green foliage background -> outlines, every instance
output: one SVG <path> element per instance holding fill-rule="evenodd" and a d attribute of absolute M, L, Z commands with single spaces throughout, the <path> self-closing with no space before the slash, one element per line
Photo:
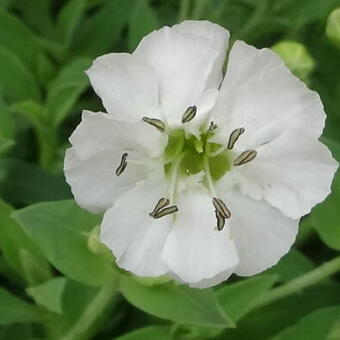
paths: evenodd
<path fill-rule="evenodd" d="M 165 278 L 156 281 L 137 279 L 116 268 L 109 252 L 98 241 L 98 227 L 102 218 L 83 211 L 75 204 L 62 172 L 63 157 L 68 137 L 79 121 L 81 109 L 101 110 L 101 103 L 90 88 L 84 72 L 95 57 L 109 52 L 132 51 L 145 34 L 166 24 L 170 25 L 185 19 L 206 19 L 218 23 L 231 31 L 233 39 L 241 39 L 258 47 L 269 47 L 286 40 L 300 42 L 312 58 L 295 59 L 294 50 L 288 48 L 282 54 L 293 71 L 321 95 L 328 117 L 323 140 L 331 149 L 335 158 L 340 159 L 340 20 L 338 14 L 325 31 L 330 12 L 340 6 L 340 0 L 68 0 L 0 0 L 0 286 L 0 340 L 51 339 L 71 340 L 86 339 L 152 340 L 156 339 L 301 340 L 340 339 L 340 176 L 336 175 L 332 194 L 301 221 L 299 236 L 294 249 L 273 268 L 255 277 L 244 279 L 234 278 L 214 289 L 198 290 L 176 285 Z"/>

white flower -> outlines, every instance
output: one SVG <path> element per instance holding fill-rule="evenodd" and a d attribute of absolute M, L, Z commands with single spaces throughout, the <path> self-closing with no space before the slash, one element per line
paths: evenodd
<path fill-rule="evenodd" d="M 332 180 L 337 165 L 327 148 L 317 140 L 324 126 L 325 115 L 319 96 L 291 74 L 278 57 L 268 49 L 257 49 L 237 40 L 234 44 L 229 56 L 226 74 L 223 79 L 222 69 L 226 55 L 229 33 L 220 26 L 204 21 L 187 21 L 169 28 L 165 27 L 146 36 L 132 54 L 114 53 L 97 58 L 87 73 L 96 92 L 101 98 L 107 113 L 84 112 L 80 123 L 70 138 L 72 147 L 66 151 L 65 174 L 78 204 L 92 212 L 105 211 L 100 238 L 112 250 L 119 266 L 140 276 L 156 276 L 167 274 L 194 287 L 208 287 L 227 279 L 233 272 L 241 276 L 254 275 L 275 264 L 289 250 L 297 234 L 299 218 L 306 214 L 329 194 Z"/>

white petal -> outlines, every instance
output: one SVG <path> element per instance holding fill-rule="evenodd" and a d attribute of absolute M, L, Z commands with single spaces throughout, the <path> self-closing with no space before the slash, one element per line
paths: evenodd
<path fill-rule="evenodd" d="M 240 260 L 239 266 L 235 268 L 235 273 L 241 276 L 248 276 L 257 274 L 274 265 L 288 252 L 295 239 L 298 229 L 298 220 L 291 219 L 287 217 L 278 210 L 274 208 L 264 201 L 257 201 L 247 197 L 237 192 L 223 191 L 223 187 L 219 187 L 221 197 L 226 203 L 232 214 L 229 225 L 231 229 L 231 234 L 235 241 Z"/>
<path fill-rule="evenodd" d="M 208 81 L 208 87 L 211 86 L 215 88 L 219 86 L 221 82 L 223 74 L 222 75 L 222 70 L 228 46 L 228 43 L 230 35 L 228 31 L 221 26 L 215 24 L 208 21 L 195 21 L 189 20 L 181 23 L 172 27 L 176 30 L 197 36 L 203 38 L 208 39 L 215 48 L 219 51 L 219 55 L 214 64 L 213 69 L 210 76 L 210 81 Z"/>
<path fill-rule="evenodd" d="M 104 106 L 108 112 L 115 115 L 115 118 L 123 121 L 134 122 L 139 121 L 144 116 L 155 118 L 159 117 L 159 108 L 157 84 L 156 74 L 152 67 L 146 63 L 132 55 L 124 53 L 112 53 L 97 58 L 93 63 L 89 70 L 86 72 L 94 89 L 103 102 Z"/>
<path fill-rule="evenodd" d="M 282 211 L 283 213 L 292 218 L 298 218 L 310 212 L 313 206 L 323 201 L 331 191 L 331 185 L 333 177 L 338 165 L 334 160 L 326 146 L 297 130 L 293 130 L 285 133 L 272 142 L 264 145 L 257 149 L 257 157 L 249 163 L 233 169 L 232 174 L 234 181 L 238 183 L 242 192 L 247 195 L 256 199 L 264 199 L 269 203 Z"/>
<path fill-rule="evenodd" d="M 116 199 L 134 186 L 136 182 L 145 178 L 148 174 L 149 169 L 140 165 L 128 164 L 124 172 L 120 176 L 116 176 L 115 170 L 119 164 L 120 160 L 114 153 L 103 151 L 93 154 L 87 158 L 80 158 L 73 146 L 66 151 L 64 163 L 64 169 L 66 180 L 70 186 L 75 199 L 80 206 L 94 213 L 100 212 L 112 207 Z"/>
<path fill-rule="evenodd" d="M 173 215 L 169 215 L 158 219 L 151 218 L 149 215 L 160 198 L 164 196 L 165 188 L 165 180 L 160 176 L 154 175 L 145 181 L 139 183 L 132 189 L 119 199 L 113 207 L 105 213 L 101 229 L 100 239 L 111 250 L 117 259 L 117 263 L 120 267 L 140 276 L 157 276 L 165 274 L 168 270 L 161 258 L 161 253 L 172 223 Z"/>
<path fill-rule="evenodd" d="M 196 283 L 192 284 L 190 284 L 190 287 L 195 288 L 203 289 L 207 288 L 212 287 L 222 282 L 227 280 L 232 274 L 235 270 L 235 268 L 226 271 L 218 274 L 212 278 L 208 279 L 204 279 Z"/>
<path fill-rule="evenodd" d="M 179 194 L 178 206 L 179 211 L 176 215 L 175 222 L 166 242 L 162 256 L 163 260 L 172 272 L 185 282 L 192 284 L 198 283 L 206 279 L 210 279 L 234 267 L 238 264 L 238 258 L 234 242 L 230 237 L 229 230 L 227 226 L 221 231 L 216 230 L 216 219 L 211 197 L 207 193 L 194 189 Z M 224 279 L 220 277 L 220 282 Z"/>
<path fill-rule="evenodd" d="M 202 92 L 209 87 L 218 88 L 222 71 L 221 66 L 222 51 L 226 43 L 222 40 L 228 38 L 228 34 L 216 25 L 205 22 L 198 23 L 184 23 L 171 28 L 165 27 L 146 36 L 141 42 L 133 55 L 144 60 L 154 67 L 157 75 L 161 107 L 163 118 L 173 127 L 179 126 L 183 114 L 188 107 L 193 105 L 197 105 Z M 202 110 L 198 105 L 198 111 Z M 194 29 L 197 33 L 192 33 Z"/>
<path fill-rule="evenodd" d="M 153 165 L 151 156 L 156 156 L 160 154 L 166 143 L 166 137 L 151 126 L 143 122 L 135 123 L 118 122 L 106 113 L 99 113 L 83 112 L 82 120 L 71 136 L 70 141 L 73 147 L 66 152 L 64 169 L 66 178 L 79 205 L 92 212 L 98 212 L 110 208 L 118 197 L 134 186 L 136 182 L 145 178 Z M 127 165 L 125 170 L 120 176 L 116 176 L 115 171 L 119 165 L 124 152 L 128 152 Z M 143 164 L 135 164 L 136 161 Z"/>
<path fill-rule="evenodd" d="M 82 115 L 82 120 L 70 137 L 70 142 L 76 149 L 79 156 L 83 158 L 102 151 L 107 151 L 115 154 L 119 160 L 123 152 L 129 150 L 135 152 L 135 157 L 147 156 L 151 156 L 155 157 L 161 154 L 167 142 L 167 137 L 152 126 L 142 121 L 135 123 L 129 123 L 118 121 L 111 115 L 99 112 L 95 113 L 88 111 L 84 111 Z"/>
<path fill-rule="evenodd" d="M 218 119 L 223 121 L 228 128 L 228 133 L 237 128 L 244 127 L 246 131 L 238 143 L 242 145 L 255 144 L 259 145 L 274 139 L 289 128 L 299 128 L 309 135 L 318 138 L 324 126 L 325 115 L 321 101 L 317 93 L 308 89 L 297 77 L 293 76 L 280 58 L 273 52 L 268 49 L 257 49 L 242 42 L 236 41 L 230 53 L 226 75 L 224 79 L 214 112 L 216 112 Z"/>

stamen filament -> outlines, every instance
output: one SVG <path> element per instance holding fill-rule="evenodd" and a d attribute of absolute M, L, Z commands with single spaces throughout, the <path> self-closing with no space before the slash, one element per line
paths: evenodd
<path fill-rule="evenodd" d="M 215 192 L 212 178 L 210 170 L 209 160 L 210 148 L 210 143 L 208 142 L 206 142 L 205 147 L 205 156 L 203 157 L 203 161 L 205 173 L 207 181 L 207 184 L 210 191 L 213 196 L 216 196 Z"/>
<path fill-rule="evenodd" d="M 209 153 L 209 157 L 212 158 L 217 156 L 226 150 L 226 146 L 224 146 L 220 147 L 220 148 L 213 152 Z"/>
<path fill-rule="evenodd" d="M 177 182 L 177 177 L 180 165 L 186 153 L 184 152 L 180 155 L 179 155 L 175 162 L 173 164 L 171 170 L 171 179 L 169 191 L 170 199 L 171 202 L 175 201 L 174 200 L 175 191 Z"/>

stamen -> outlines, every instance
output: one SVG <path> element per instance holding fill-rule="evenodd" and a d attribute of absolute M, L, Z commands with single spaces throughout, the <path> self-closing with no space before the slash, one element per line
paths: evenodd
<path fill-rule="evenodd" d="M 124 153 L 121 158 L 121 160 L 120 164 L 117 168 L 115 172 L 117 176 L 121 175 L 125 169 L 127 165 L 127 161 L 126 161 L 128 154 L 129 153 Z"/>
<path fill-rule="evenodd" d="M 169 206 L 171 207 L 167 207 L 161 210 L 157 210 L 159 211 L 152 216 L 152 217 L 156 219 L 160 218 L 167 215 L 172 214 L 178 211 L 178 210 L 177 206 Z"/>
<path fill-rule="evenodd" d="M 242 134 L 246 131 L 245 130 L 244 128 L 240 128 L 233 130 L 231 134 L 230 135 L 227 148 L 230 150 L 232 149 L 240 136 Z"/>
<path fill-rule="evenodd" d="M 159 119 L 146 117 L 142 117 L 142 120 L 147 123 L 153 126 L 158 129 L 161 133 L 165 132 L 165 130 L 166 126 L 164 122 Z"/>
<path fill-rule="evenodd" d="M 154 217 L 157 212 L 163 208 L 170 204 L 170 200 L 166 198 L 161 198 L 158 202 L 153 210 L 149 215 L 153 217 Z"/>
<path fill-rule="evenodd" d="M 196 116 L 197 108 L 196 106 L 191 106 L 187 108 L 187 109 L 184 113 L 182 119 L 182 123 L 186 123 L 190 121 Z"/>
<path fill-rule="evenodd" d="M 255 158 L 257 154 L 257 152 L 253 150 L 247 150 L 243 152 L 233 161 L 233 165 L 235 166 L 239 166 L 249 162 Z"/>
<path fill-rule="evenodd" d="M 223 230 L 223 229 L 225 225 L 225 219 L 216 209 L 215 214 L 217 221 L 217 230 L 219 231 Z"/>
<path fill-rule="evenodd" d="M 217 124 L 216 124 L 212 121 L 211 120 L 210 125 L 208 129 L 209 132 L 211 132 L 217 129 L 218 125 L 217 127 Z"/>
<path fill-rule="evenodd" d="M 230 211 L 222 200 L 215 197 L 213 197 L 212 201 L 215 208 L 218 213 L 224 218 L 229 218 L 231 217 L 231 213 Z"/>

